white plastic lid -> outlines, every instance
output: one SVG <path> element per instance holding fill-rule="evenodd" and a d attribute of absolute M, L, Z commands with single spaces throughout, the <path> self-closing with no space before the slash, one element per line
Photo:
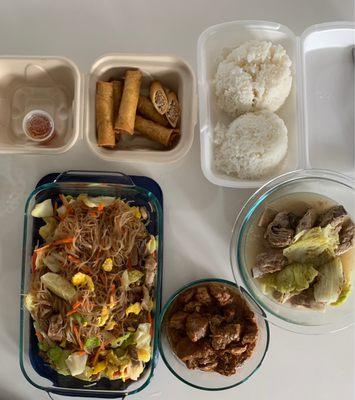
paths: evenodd
<path fill-rule="evenodd" d="M 322 168 L 331 169 L 355 177 L 355 116 L 354 87 L 355 55 L 352 50 L 355 45 L 355 23 L 329 23 L 313 26 L 304 32 L 301 38 L 301 49 L 303 84 L 303 103 L 302 107 L 306 149 L 306 162 L 308 168 Z"/>

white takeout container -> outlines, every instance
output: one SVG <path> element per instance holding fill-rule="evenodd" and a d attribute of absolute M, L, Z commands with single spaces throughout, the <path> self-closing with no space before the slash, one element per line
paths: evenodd
<path fill-rule="evenodd" d="M 201 34 L 198 41 L 197 55 L 201 154 L 201 167 L 206 179 L 219 186 L 238 188 L 259 187 L 273 177 L 300 168 L 322 168 L 331 169 L 350 175 L 355 175 L 354 88 L 354 62 L 351 49 L 355 44 L 355 24 L 350 22 L 326 23 L 310 27 L 299 38 L 288 28 L 278 23 L 261 21 L 233 21 L 210 27 Z M 214 146 L 213 139 L 215 126 L 218 121 L 228 124 L 233 120 L 217 107 L 212 81 L 218 65 L 218 59 L 224 49 L 234 48 L 251 39 L 271 41 L 276 44 L 281 44 L 286 50 L 292 61 L 293 82 L 290 95 L 282 106 L 276 113 L 284 120 L 288 130 L 289 146 L 287 156 L 273 174 L 261 180 L 244 180 L 237 177 L 221 173 L 215 169 L 213 160 Z"/>
<path fill-rule="evenodd" d="M 67 58 L 61 57 L 50 57 L 34 56 L 24 57 L 2 56 L 0 60 L 0 153 L 56 154 L 68 151 L 78 139 L 81 127 L 81 116 L 83 112 L 82 103 L 82 92 L 80 72 L 75 64 Z M 58 134 L 48 143 L 40 145 L 27 138 L 22 128 L 22 122 L 25 115 L 33 109 L 39 109 L 48 112 L 55 121 Z"/>
<path fill-rule="evenodd" d="M 62 57 L 16 57 L 8 56 L 0 58 L 0 153 L 57 154 L 69 150 L 79 138 L 85 137 L 91 150 L 100 158 L 111 161 L 151 162 L 162 163 L 174 162 L 180 159 L 188 152 L 193 142 L 194 130 L 197 120 L 197 101 L 195 77 L 193 71 L 186 62 L 179 58 L 167 55 L 129 54 L 114 53 L 104 56 L 96 60 L 89 73 L 80 73 L 74 62 Z M 140 68 L 144 74 L 142 88 L 147 95 L 150 79 L 157 79 L 177 93 L 182 109 L 180 121 L 181 138 L 173 149 L 167 150 L 142 137 L 135 137 L 132 148 L 110 150 L 98 147 L 96 135 L 95 110 L 96 81 L 122 78 L 126 68 Z M 41 109 L 50 114 L 55 121 L 55 126 L 59 131 L 49 143 L 39 145 L 30 141 L 23 132 L 22 125 L 23 117 L 33 109 Z"/>
<path fill-rule="evenodd" d="M 197 121 L 197 97 L 194 73 L 185 61 L 174 56 L 159 55 L 117 54 L 109 54 L 98 59 L 91 68 L 85 96 L 85 122 L 86 126 L 85 133 L 89 146 L 98 157 L 110 161 L 122 161 L 167 163 L 174 162 L 182 158 L 192 146 L 195 126 Z M 96 82 L 100 80 L 106 80 L 122 78 L 124 73 L 129 68 L 139 68 L 143 73 L 143 79 L 141 91 L 149 95 L 149 84 L 153 79 L 161 81 L 165 86 L 175 91 L 181 105 L 180 131 L 181 136 L 176 146 L 169 150 L 165 150 L 151 141 L 142 137 L 133 136 L 131 144 L 136 148 L 132 149 L 125 149 L 111 150 L 97 146 L 95 119 L 95 104 Z"/>

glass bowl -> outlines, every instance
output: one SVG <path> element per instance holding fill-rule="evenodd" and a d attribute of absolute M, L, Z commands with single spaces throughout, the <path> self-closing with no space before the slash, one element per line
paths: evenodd
<path fill-rule="evenodd" d="M 263 312 L 260 308 L 250 297 L 245 291 L 232 282 L 221 279 L 203 279 L 187 284 L 171 296 L 163 308 L 160 319 L 159 332 L 159 351 L 166 365 L 173 375 L 186 384 L 198 389 L 213 391 L 229 389 L 245 382 L 252 376 L 261 365 L 268 349 L 269 343 L 269 329 L 268 322 L 262 316 Z M 259 331 L 256 346 L 251 357 L 244 362 L 235 375 L 229 376 L 224 376 L 214 372 L 205 372 L 198 370 L 188 369 L 183 361 L 178 358 L 171 348 L 166 331 L 166 318 L 169 314 L 171 307 L 178 296 L 189 289 L 207 283 L 222 283 L 244 298 L 250 309 L 254 312 Z"/>
<path fill-rule="evenodd" d="M 251 238 L 257 240 L 257 233 L 251 229 L 258 220 L 265 207 L 284 196 L 294 193 L 306 193 L 320 195 L 344 206 L 351 218 L 355 221 L 355 198 L 354 179 L 335 172 L 324 170 L 300 170 L 282 175 L 270 181 L 253 194 L 239 213 L 234 226 L 230 246 L 230 258 L 234 279 L 249 292 L 253 298 L 265 312 L 268 321 L 280 327 L 297 333 L 308 334 L 323 334 L 338 331 L 355 323 L 355 308 L 354 291 L 344 305 L 337 307 L 327 307 L 324 312 L 282 304 L 264 294 L 251 275 L 250 270 L 252 266 L 247 264 L 246 255 L 246 240 Z M 352 278 L 352 287 L 354 287 L 354 272 Z"/>

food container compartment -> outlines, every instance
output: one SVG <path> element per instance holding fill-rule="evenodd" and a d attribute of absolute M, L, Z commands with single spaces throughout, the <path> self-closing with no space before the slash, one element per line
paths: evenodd
<path fill-rule="evenodd" d="M 355 108 L 354 95 L 355 85 L 354 76 L 355 54 L 351 52 L 355 44 L 355 23 L 338 22 L 312 26 L 304 32 L 301 38 L 302 71 L 303 79 L 303 96 L 304 102 L 303 107 L 305 140 L 307 157 L 306 168 L 325 168 L 335 170 L 353 176 L 355 171 Z"/>
<path fill-rule="evenodd" d="M 256 226 L 263 210 L 271 203 L 291 194 L 300 193 L 299 201 L 307 203 L 307 196 L 312 195 L 320 196 L 324 199 L 330 200 L 329 206 L 335 203 L 343 206 L 353 221 L 355 221 L 355 184 L 354 179 L 338 173 L 325 170 L 310 169 L 297 171 L 285 174 L 270 181 L 253 194 L 241 210 L 234 225 L 230 246 L 230 260 L 233 274 L 236 282 L 247 291 L 263 310 L 268 321 L 284 329 L 301 334 L 324 334 L 334 332 L 349 327 L 355 323 L 355 294 L 353 289 L 355 282 L 355 272 L 353 267 L 350 281 L 352 289 L 350 296 L 343 305 L 326 307 L 325 311 L 321 311 L 304 308 L 293 307 L 286 303 L 282 304 L 263 293 L 260 287 L 251 276 L 252 261 L 261 250 L 254 254 L 253 249 L 258 249 L 258 238 L 260 234 Z M 346 255 L 350 268 L 354 263 L 355 249 L 353 249 Z"/>
<path fill-rule="evenodd" d="M 8 153 L 57 154 L 69 150 L 74 144 L 79 136 L 81 115 L 83 111 L 81 105 L 81 80 L 79 71 L 75 64 L 66 58 L 58 57 L 0 57 L 0 64 L 0 153 Z M 46 144 L 39 144 L 28 139 L 23 131 L 22 124 L 23 119 L 28 112 L 36 109 L 40 109 L 49 113 L 54 120 L 55 128 L 55 137 Z"/>
<path fill-rule="evenodd" d="M 157 360 L 157 317 L 160 313 L 163 258 L 163 227 L 162 194 L 158 185 L 149 178 L 141 177 L 130 177 L 117 173 L 86 172 L 80 171 L 71 171 L 60 174 L 50 175 L 42 179 L 39 186 L 28 197 L 25 208 L 23 253 L 21 286 L 20 333 L 20 366 L 23 374 L 32 385 L 47 392 L 65 395 L 84 397 L 107 398 L 118 398 L 140 391 L 150 383 Z M 38 232 L 38 221 L 31 216 L 31 211 L 36 203 L 41 202 L 48 198 L 54 198 L 61 193 L 75 196 L 86 193 L 91 196 L 99 195 L 120 197 L 138 206 L 145 206 L 150 215 L 150 221 L 147 228 L 150 233 L 159 237 L 157 255 L 158 265 L 155 286 L 152 350 L 151 360 L 146 366 L 144 371 L 137 381 L 123 382 L 119 380 L 113 381 L 102 379 L 94 385 L 70 376 L 61 375 L 51 368 L 39 357 L 37 341 L 29 312 L 24 307 L 24 298 L 22 294 L 27 293 L 31 272 L 31 258 L 34 247 L 39 239 Z"/>
<path fill-rule="evenodd" d="M 215 391 L 229 389 L 240 385 L 248 380 L 261 366 L 268 350 L 270 335 L 268 322 L 264 319 L 262 310 L 244 290 L 243 288 L 239 288 L 235 283 L 221 279 L 204 279 L 192 282 L 179 289 L 176 293 L 172 295 L 164 306 L 161 314 L 159 326 L 159 351 L 166 365 L 172 374 L 178 379 L 186 384 L 198 389 L 209 391 Z M 225 285 L 232 291 L 243 298 L 246 302 L 249 308 L 254 312 L 258 329 L 258 337 L 256 345 L 250 358 L 247 359 L 242 366 L 238 368 L 236 374 L 229 376 L 224 376 L 215 372 L 206 372 L 196 369 L 188 369 L 184 362 L 180 360 L 171 348 L 166 330 L 167 319 L 172 306 L 180 294 L 194 287 L 209 283 L 217 283 Z"/>
<path fill-rule="evenodd" d="M 271 176 L 258 181 L 240 179 L 236 177 L 224 175 L 215 170 L 213 158 L 213 134 L 217 120 L 226 123 L 232 121 L 217 107 L 212 81 L 218 64 L 217 60 L 224 48 L 235 47 L 250 39 L 269 40 L 284 47 L 293 62 L 293 83 L 290 95 L 280 109 L 276 112 L 284 121 L 288 129 L 289 146 L 287 156 L 273 175 L 274 176 L 300 168 L 323 168 L 332 169 L 351 176 L 355 175 L 355 143 L 354 120 L 355 111 L 354 96 L 354 61 L 351 48 L 355 45 L 355 24 L 351 22 L 342 22 L 326 23 L 309 27 L 299 39 L 288 28 L 277 23 L 260 21 L 234 21 L 210 27 L 201 34 L 198 43 L 198 78 L 200 115 L 201 167 L 206 178 L 216 185 L 239 188 L 248 187 L 258 187 L 270 180 Z"/>
<path fill-rule="evenodd" d="M 98 59 L 92 66 L 88 80 L 85 105 L 86 109 L 85 128 L 86 139 L 92 151 L 100 158 L 111 161 L 149 162 L 164 163 L 174 162 L 182 158 L 188 151 L 192 145 L 196 120 L 196 99 L 194 74 L 190 67 L 182 60 L 174 56 L 143 55 L 129 54 L 110 54 Z M 170 150 L 165 150 L 148 140 L 134 135 L 130 144 L 125 148 L 112 150 L 98 147 L 96 134 L 95 113 L 95 105 L 96 83 L 99 80 L 107 81 L 113 78 L 122 78 L 123 74 L 128 68 L 139 68 L 143 73 L 142 90 L 148 94 L 149 83 L 154 79 L 158 80 L 176 92 L 181 106 L 180 128 L 181 136 L 178 143 Z"/>
<path fill-rule="evenodd" d="M 291 91 L 283 106 L 276 112 L 284 121 L 287 127 L 289 140 L 287 156 L 273 175 L 274 176 L 296 169 L 301 165 L 301 139 L 299 135 L 299 124 L 297 98 L 298 94 L 297 86 L 298 74 L 297 37 L 286 27 L 277 23 L 258 21 L 234 21 L 212 26 L 203 32 L 199 38 L 197 52 L 199 100 L 200 133 L 201 147 L 201 167 L 205 177 L 213 183 L 220 186 L 244 188 L 261 186 L 267 179 L 259 180 L 244 180 L 224 174 L 216 170 L 214 166 L 214 130 L 217 122 L 222 122 L 228 125 L 233 119 L 225 114 L 217 105 L 214 90 L 213 80 L 221 54 L 226 49 L 232 49 L 249 40 L 269 40 L 276 44 L 280 44 L 284 47 L 292 62 L 292 69 L 293 79 Z"/>

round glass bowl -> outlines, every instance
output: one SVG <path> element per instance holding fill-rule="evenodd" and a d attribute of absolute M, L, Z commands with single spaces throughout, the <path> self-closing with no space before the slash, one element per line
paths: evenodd
<path fill-rule="evenodd" d="M 186 384 L 198 389 L 213 391 L 228 389 L 240 385 L 252 376 L 261 365 L 266 354 L 269 344 L 269 328 L 268 323 L 262 316 L 262 311 L 258 305 L 251 299 L 249 295 L 241 290 L 235 283 L 220 279 L 206 279 L 193 282 L 183 287 L 170 297 L 165 305 L 161 314 L 159 332 L 159 351 L 168 369 L 180 380 Z M 215 372 L 205 372 L 193 369 L 188 369 L 184 362 L 180 360 L 173 351 L 168 338 L 167 331 L 167 317 L 172 306 L 179 295 L 191 288 L 202 285 L 208 283 L 219 283 L 228 286 L 228 288 L 244 298 L 250 309 L 254 312 L 258 329 L 258 339 L 251 357 L 245 361 L 243 365 L 238 369 L 236 374 L 228 377 Z"/>
<path fill-rule="evenodd" d="M 343 305 L 336 307 L 328 306 L 324 312 L 315 310 L 278 303 L 277 301 L 263 294 L 255 279 L 251 275 L 252 265 L 248 265 L 247 256 L 247 248 L 250 253 L 250 240 L 255 242 L 257 247 L 258 237 L 255 228 L 262 212 L 267 206 L 284 196 L 299 193 L 307 202 L 307 194 L 319 195 L 344 206 L 351 218 L 355 221 L 355 197 L 354 180 L 341 174 L 325 170 L 299 170 L 278 177 L 272 180 L 259 189 L 246 203 L 237 217 L 233 230 L 230 247 L 230 256 L 232 269 L 235 280 L 249 292 L 253 298 L 265 312 L 268 321 L 287 330 L 304 334 L 325 334 L 345 328 L 355 323 L 355 307 L 354 290 L 351 295 Z M 354 288 L 354 272 L 352 278 L 352 287 Z"/>

